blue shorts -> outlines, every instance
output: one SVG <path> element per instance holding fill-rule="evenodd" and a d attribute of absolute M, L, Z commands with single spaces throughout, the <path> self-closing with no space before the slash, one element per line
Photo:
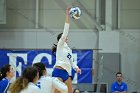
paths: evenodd
<path fill-rule="evenodd" d="M 52 77 L 58 77 L 62 79 L 63 81 L 63 82 L 67 80 L 69 77 L 69 75 L 67 71 L 62 69 L 56 68 L 55 67 L 52 73 Z"/>

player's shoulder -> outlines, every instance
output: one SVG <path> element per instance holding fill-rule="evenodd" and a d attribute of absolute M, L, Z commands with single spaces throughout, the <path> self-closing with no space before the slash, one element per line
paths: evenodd
<path fill-rule="evenodd" d="M 123 85 L 128 85 L 124 82 L 122 82 Z"/>
<path fill-rule="evenodd" d="M 50 76 L 44 76 L 40 78 L 39 81 L 52 81 L 52 77 Z"/>
<path fill-rule="evenodd" d="M 50 76 L 46 76 L 47 81 L 48 80 L 52 80 L 54 78 Z"/>
<path fill-rule="evenodd" d="M 4 78 L 0 81 L 3 82 L 9 82 L 9 80 L 5 78 Z"/>
<path fill-rule="evenodd" d="M 20 92 L 21 93 L 32 93 L 30 92 L 35 93 L 40 93 L 40 91 L 39 87 L 38 87 L 34 84 L 31 82 L 28 84 L 28 87 Z"/>
<path fill-rule="evenodd" d="M 112 85 L 116 85 L 117 83 L 115 80 L 112 84 Z"/>
<path fill-rule="evenodd" d="M 32 89 L 37 90 L 39 89 L 36 85 L 30 82 L 28 85 L 28 88 L 32 90 Z"/>
<path fill-rule="evenodd" d="M 0 85 L 7 84 L 8 84 L 9 80 L 5 78 L 4 78 L 0 81 Z"/>

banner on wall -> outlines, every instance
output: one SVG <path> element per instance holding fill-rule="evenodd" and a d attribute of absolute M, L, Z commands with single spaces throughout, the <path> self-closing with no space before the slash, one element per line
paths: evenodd
<path fill-rule="evenodd" d="M 33 64 L 37 62 L 43 62 L 46 66 L 48 74 L 51 74 L 51 72 L 53 69 L 53 67 L 55 63 L 55 57 L 56 56 L 52 55 L 52 51 L 50 50 L 0 50 L 0 69 L 3 65 L 8 64 L 12 65 L 12 66 L 16 72 L 15 74 L 16 74 L 14 78 L 12 79 L 15 80 L 16 78 L 16 77 L 20 76 L 24 68 L 28 67 L 26 66 L 31 66 Z M 93 61 L 92 63 L 93 51 L 91 50 L 73 50 L 73 54 L 74 60 L 81 69 L 82 70 L 82 74 L 77 74 L 73 69 L 72 71 L 73 83 L 92 83 L 92 68 L 93 64 L 92 66 Z"/>

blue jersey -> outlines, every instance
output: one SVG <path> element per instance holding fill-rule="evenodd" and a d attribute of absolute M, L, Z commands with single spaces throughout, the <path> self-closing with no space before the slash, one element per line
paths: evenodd
<path fill-rule="evenodd" d="M 127 84 L 125 82 L 121 82 L 121 84 L 117 83 L 119 82 L 114 82 L 111 87 L 111 93 L 116 92 L 114 91 L 124 92 L 122 91 L 127 91 L 128 89 L 127 88 Z"/>
<path fill-rule="evenodd" d="M 0 81 L 0 93 L 7 93 L 7 91 L 9 87 L 10 84 L 8 79 L 4 78 Z"/>

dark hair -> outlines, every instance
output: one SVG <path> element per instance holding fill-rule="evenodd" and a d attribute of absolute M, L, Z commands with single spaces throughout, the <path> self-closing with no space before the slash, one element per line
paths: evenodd
<path fill-rule="evenodd" d="M 117 76 L 119 74 L 123 75 L 122 74 L 121 72 L 117 72 L 116 75 Z"/>
<path fill-rule="evenodd" d="M 37 76 L 38 70 L 36 67 L 27 67 L 23 72 L 22 77 L 24 78 L 26 78 L 30 81 L 28 82 L 33 82 L 33 79 Z"/>
<path fill-rule="evenodd" d="M 37 62 L 39 63 L 34 63 L 33 66 L 37 68 L 39 72 L 39 79 L 42 75 L 43 77 L 44 70 L 46 70 L 46 68 L 45 64 L 41 63 L 43 62 Z"/>
<path fill-rule="evenodd" d="M 52 52 L 54 55 L 57 50 L 57 44 L 53 44 L 52 48 Z M 57 39 L 58 42 L 61 37 L 63 33 L 59 33 L 61 34 L 58 34 Z"/>
<path fill-rule="evenodd" d="M 63 33 L 59 33 L 61 34 L 58 34 L 57 39 L 58 42 L 61 37 Z"/>
<path fill-rule="evenodd" d="M 0 80 L 1 80 L 7 76 L 7 72 L 10 72 L 10 66 L 12 65 L 7 64 L 3 66 L 0 71 Z"/>
<path fill-rule="evenodd" d="M 27 87 L 29 82 L 33 82 L 34 78 L 37 76 L 38 70 L 36 67 L 28 67 L 26 68 L 25 68 L 23 72 L 21 77 L 17 78 L 15 82 L 11 85 L 9 90 L 10 92 L 11 93 L 19 93 L 19 92 Z"/>

